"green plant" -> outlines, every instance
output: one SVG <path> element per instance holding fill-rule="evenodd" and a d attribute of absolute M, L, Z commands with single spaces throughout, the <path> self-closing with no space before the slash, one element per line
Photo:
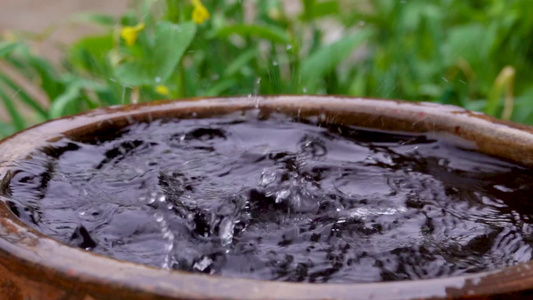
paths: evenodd
<path fill-rule="evenodd" d="M 65 50 L 63 63 L 59 66 L 33 54 L 23 38 L 16 42 L 3 41 L 0 45 L 0 60 L 40 87 L 48 98 L 50 104 L 44 105 L 31 97 L 20 84 L 0 69 L 0 97 L 11 118 L 9 123 L 0 123 L 0 136 L 22 129 L 32 123 L 97 107 L 158 99 L 205 96 L 264 94 L 328 94 L 430 101 L 458 105 L 515 121 L 533 124 L 533 35 L 533 20 L 527 15 L 533 6 L 529 0 L 480 0 L 472 1 L 450 0 L 336 0 L 302 0 L 300 12 L 289 14 L 281 0 L 207 0 L 201 1 L 171 0 L 146 0 L 136 2 L 134 9 L 117 18 L 96 14 L 84 14 L 77 19 L 98 24 L 104 30 L 101 35 L 83 37 Z M 29 116 L 21 114 L 19 102 L 25 104 L 34 114 Z"/>

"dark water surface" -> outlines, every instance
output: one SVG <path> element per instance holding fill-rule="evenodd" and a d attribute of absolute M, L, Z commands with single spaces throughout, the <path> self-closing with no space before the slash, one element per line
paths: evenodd
<path fill-rule="evenodd" d="M 253 111 L 214 119 L 177 120 L 135 124 L 106 137 L 103 141 L 86 138 L 82 141 L 63 139 L 53 143 L 19 164 L 7 190 L 11 199 L 9 206 L 21 219 L 41 232 L 67 244 L 116 258 L 159 267 L 235 277 L 302 282 L 364 282 L 432 278 L 490 270 L 530 260 L 532 255 L 533 229 L 531 224 L 533 175 L 527 169 L 456 146 L 441 139 L 435 139 L 435 134 L 419 135 L 378 132 L 343 126 L 321 125 L 309 120 L 296 122 L 280 114 L 260 119 Z"/>

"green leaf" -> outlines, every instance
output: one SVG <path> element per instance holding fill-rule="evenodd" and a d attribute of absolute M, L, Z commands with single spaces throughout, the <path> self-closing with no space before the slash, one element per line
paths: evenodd
<path fill-rule="evenodd" d="M 6 109 L 10 116 L 14 126 L 16 130 L 22 130 L 26 127 L 26 123 L 24 119 L 15 106 L 12 100 L 0 87 L 0 98 L 2 98 L 2 100 Z"/>
<path fill-rule="evenodd" d="M 159 77 L 161 82 L 165 82 L 169 78 L 194 38 L 196 33 L 196 26 L 193 22 L 184 23 L 180 25 L 167 22 L 159 22 L 156 26 L 156 32 L 155 47 L 153 54 L 155 56 L 148 59 L 153 60 L 154 64 L 155 77 Z"/>
<path fill-rule="evenodd" d="M 57 75 L 53 66 L 47 61 L 39 57 L 30 55 L 26 57 L 27 61 L 31 66 L 38 74 L 41 82 L 41 87 L 47 95 L 49 99 L 53 99 L 62 93 L 64 86 L 60 79 Z"/>
<path fill-rule="evenodd" d="M 48 114 L 44 108 L 40 105 L 38 101 L 30 97 L 24 90 L 8 77 L 0 72 L 0 82 L 3 82 L 7 86 L 13 91 L 15 92 L 17 97 L 21 100 L 27 105 L 35 110 L 42 117 L 46 119 L 48 116 Z"/>
<path fill-rule="evenodd" d="M 338 64 L 339 64 L 351 54 L 354 49 L 369 38 L 371 34 L 371 30 L 363 30 L 353 35 L 345 37 L 334 43 L 320 48 L 312 54 L 305 60 L 302 62 L 301 73 L 302 84 L 311 86 L 317 82 L 322 77 L 336 68 Z"/>
<path fill-rule="evenodd" d="M 248 64 L 249 61 L 256 57 L 258 53 L 256 49 L 251 49 L 247 51 L 246 51 L 238 56 L 230 65 L 228 65 L 224 72 L 224 76 L 231 76 L 238 72 L 241 68 Z"/>
<path fill-rule="evenodd" d="M 184 53 L 191 43 L 196 33 L 196 25 L 191 22 L 180 24 L 175 24 L 163 21 L 156 24 L 155 33 L 155 44 L 149 57 L 144 57 L 138 60 L 128 61 L 119 66 L 115 71 L 116 77 L 124 84 L 129 86 L 154 85 L 160 82 L 165 82 L 175 70 Z"/>
<path fill-rule="evenodd" d="M 107 57 L 110 52 L 113 48 L 113 37 L 110 33 L 109 35 L 97 36 L 88 36 L 76 42 L 69 50 L 69 55 L 70 61 L 73 65 L 82 69 L 94 75 L 106 76 L 109 68 Z"/>
<path fill-rule="evenodd" d="M 49 114 L 51 119 L 57 118 L 63 116 L 69 105 L 74 101 L 80 98 L 80 90 L 79 85 L 73 84 L 68 87 L 64 93 L 60 95 L 55 99 L 54 99 L 50 108 Z"/>
<path fill-rule="evenodd" d="M 443 46 L 447 63 L 451 65 L 461 58 L 465 59 L 472 64 L 485 64 L 490 50 L 491 49 L 490 44 L 494 39 L 494 32 L 488 30 L 479 23 L 457 26 L 449 30 L 448 37 Z"/>
<path fill-rule="evenodd" d="M 265 26 L 250 24 L 238 24 L 221 28 L 216 34 L 219 37 L 225 38 L 233 34 L 237 34 L 246 37 L 253 36 L 269 40 L 276 43 L 288 44 L 290 41 L 289 37 L 284 29 L 270 25 L 271 26 Z"/>
<path fill-rule="evenodd" d="M 0 41 L 0 58 L 9 55 L 15 48 L 19 46 L 19 44 L 6 41 Z"/>
<path fill-rule="evenodd" d="M 317 2 L 313 4 L 313 5 L 310 12 L 313 19 L 315 19 L 330 15 L 337 15 L 339 12 L 339 1 L 337 0 L 333 0 L 331 1 Z"/>
<path fill-rule="evenodd" d="M 0 122 L 0 139 L 7 136 L 11 135 L 14 131 L 14 128 L 9 124 L 3 123 L 5 122 Z"/>
<path fill-rule="evenodd" d="M 108 27 L 115 25 L 118 21 L 115 17 L 109 15 L 93 12 L 85 12 L 83 13 L 75 14 L 71 19 L 77 22 L 80 22 L 91 23 Z"/>
<path fill-rule="evenodd" d="M 310 20 L 312 18 L 313 12 L 313 8 L 316 2 L 316 0 L 302 0 L 303 8 L 303 13 L 304 17 L 306 20 Z"/>
<path fill-rule="evenodd" d="M 210 86 L 208 90 L 206 91 L 205 96 L 210 97 L 219 96 L 225 91 L 230 88 L 235 86 L 238 85 L 238 81 L 236 79 L 230 78 L 228 79 L 224 79 Z"/>

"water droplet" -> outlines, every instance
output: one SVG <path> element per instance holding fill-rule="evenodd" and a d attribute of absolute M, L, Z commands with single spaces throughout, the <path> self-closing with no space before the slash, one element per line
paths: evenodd
<path fill-rule="evenodd" d="M 206 256 L 204 256 L 200 261 L 195 263 L 193 266 L 193 268 L 198 270 L 198 271 L 202 272 L 205 270 L 212 264 L 213 260 Z"/>
<path fill-rule="evenodd" d="M 292 49 L 292 45 L 288 44 L 290 45 L 287 45 L 286 50 L 291 50 Z"/>
<path fill-rule="evenodd" d="M 156 82 L 154 83 L 159 83 L 161 81 L 161 77 L 157 76 L 158 77 L 155 77 L 154 81 Z"/>
<path fill-rule="evenodd" d="M 502 185 L 494 185 L 493 187 L 498 190 L 504 192 L 509 193 L 514 191 L 513 189 L 506 187 Z"/>
<path fill-rule="evenodd" d="M 267 169 L 265 169 L 261 174 L 261 186 L 265 187 L 272 183 L 276 180 L 277 176 L 275 171 Z"/>
<path fill-rule="evenodd" d="M 233 237 L 233 233 L 235 224 L 233 220 L 231 218 L 227 217 L 222 220 L 222 221 L 219 228 L 219 237 L 221 240 L 223 245 L 226 245 L 231 244 Z"/>
<path fill-rule="evenodd" d="M 274 66 L 278 66 L 279 63 L 277 61 L 273 61 L 272 65 Z"/>
<path fill-rule="evenodd" d="M 276 193 L 276 197 L 275 201 L 276 203 L 280 203 L 286 199 L 290 196 L 291 192 L 290 190 L 281 190 Z"/>
<path fill-rule="evenodd" d="M 170 244 L 165 245 L 165 250 L 168 252 L 172 251 L 174 247 L 174 245 L 169 243 Z"/>
<path fill-rule="evenodd" d="M 261 83 L 261 79 L 259 76 L 256 81 L 253 92 L 253 96 L 257 96 L 259 94 Z M 260 107 L 259 106 L 259 97 L 257 97 L 255 105 L 256 108 Z"/>
<path fill-rule="evenodd" d="M 163 215 L 159 213 L 158 213 L 154 214 L 154 215 L 156 222 L 157 222 L 161 223 L 164 219 Z"/>
<path fill-rule="evenodd" d="M 158 199 L 159 202 L 165 202 L 166 200 L 166 196 L 165 195 L 161 195 Z"/>
<path fill-rule="evenodd" d="M 438 165 L 440 166 L 444 166 L 448 165 L 448 160 L 446 159 L 439 159 L 438 161 Z"/>
<path fill-rule="evenodd" d="M 174 236 L 170 230 L 169 231 L 167 227 L 165 231 L 164 229 L 163 238 L 173 240 L 174 238 Z"/>

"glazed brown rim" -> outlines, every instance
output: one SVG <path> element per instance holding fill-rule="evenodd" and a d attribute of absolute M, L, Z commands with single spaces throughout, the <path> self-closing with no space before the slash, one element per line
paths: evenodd
<path fill-rule="evenodd" d="M 533 289 L 533 261 L 494 271 L 461 276 L 426 280 L 355 284 L 308 284 L 262 281 L 219 277 L 164 270 L 113 259 L 67 246 L 43 235 L 21 222 L 5 205 L 0 205 L 0 264 L 15 267 L 20 276 L 41 282 L 53 282 L 58 288 L 75 289 L 96 296 L 122 295 L 132 299 L 367 299 L 397 299 L 471 297 L 512 293 Z M 101 109 L 71 117 L 50 121 L 19 133 L 0 142 L 0 179 L 9 177 L 9 168 L 12 162 L 25 157 L 46 142 L 65 136 L 78 136 L 101 130 L 124 126 L 132 122 L 171 117 L 186 118 L 196 118 L 217 115 L 258 107 L 266 112 L 279 111 L 297 116 L 316 116 L 333 123 L 381 129 L 414 132 L 436 132 L 460 137 L 475 144 L 480 151 L 528 166 L 533 166 L 533 129 L 527 126 L 501 121 L 456 107 L 435 104 L 339 97 L 309 96 L 277 96 L 271 97 L 200 99 L 193 99 L 186 101 L 168 101 Z"/>

